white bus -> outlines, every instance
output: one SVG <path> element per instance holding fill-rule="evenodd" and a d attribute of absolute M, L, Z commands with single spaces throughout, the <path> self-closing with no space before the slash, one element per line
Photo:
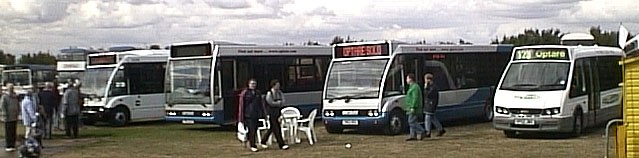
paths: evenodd
<path fill-rule="evenodd" d="M 83 78 L 81 79 L 82 83 L 80 90 L 84 97 L 84 104 L 82 109 L 83 121 L 87 124 L 92 124 L 98 121 L 108 121 L 111 125 L 118 126 L 122 126 L 133 121 L 162 120 L 164 113 L 164 74 L 169 53 L 168 50 L 132 50 L 134 51 L 116 52 L 108 52 L 88 55 L 88 65 Z"/>
<path fill-rule="evenodd" d="M 45 86 L 45 82 L 54 82 L 56 73 L 55 66 L 49 65 L 23 64 L 16 65 L 6 65 L 2 71 L 2 81 L 3 89 L 6 89 L 5 85 L 9 83 L 14 84 L 14 89 L 17 94 L 26 94 L 33 91 L 33 87 L 42 88 Z"/>
<path fill-rule="evenodd" d="M 56 56 L 57 64 L 56 69 L 57 73 L 56 80 L 58 84 L 58 90 L 61 94 L 66 87 L 66 83 L 70 80 L 74 80 L 79 79 L 83 76 L 83 74 L 86 69 L 86 62 L 87 54 L 94 53 L 98 53 L 98 51 L 89 49 L 79 48 L 69 48 L 65 49 L 61 49 L 59 54 Z"/>
<path fill-rule="evenodd" d="M 622 71 L 619 61 L 624 55 L 621 49 L 608 47 L 594 46 L 577 46 L 543 45 L 541 46 L 527 46 L 515 48 L 510 62 L 501 80 L 495 95 L 495 117 L 492 123 L 496 129 L 502 130 L 507 137 L 515 137 L 520 132 L 571 132 L 576 135 L 580 135 L 585 127 L 599 124 L 620 116 L 621 88 L 618 84 L 622 82 Z"/>
<path fill-rule="evenodd" d="M 236 123 L 238 108 L 237 101 L 239 92 L 245 87 L 248 79 L 253 78 L 257 79 L 259 91 L 267 92 L 270 80 L 275 79 L 279 80 L 286 99 L 285 107 L 296 107 L 305 115 L 309 114 L 311 110 L 320 108 L 322 86 L 331 55 L 329 46 L 265 46 L 243 45 L 215 42 L 191 42 L 174 44 L 171 47 L 171 55 L 168 66 L 166 89 L 166 121 L 188 124 L 199 123 L 206 123 L 224 125 L 230 125 Z"/>
<path fill-rule="evenodd" d="M 424 45 L 393 43 L 392 41 L 378 41 L 376 42 L 363 42 L 339 44 L 334 46 L 334 57 L 331 63 L 323 94 L 323 123 L 329 133 L 338 133 L 345 129 L 369 128 L 374 129 L 384 129 L 386 134 L 398 134 L 407 128 L 407 122 L 403 108 L 406 87 L 405 78 L 409 73 L 415 74 L 418 83 L 423 86 L 423 76 L 427 73 L 433 74 L 435 83 L 440 89 L 440 99 L 436 114 L 441 121 L 465 118 L 479 117 L 492 119 L 491 101 L 494 88 L 497 84 L 500 76 L 508 61 L 512 47 L 508 45 L 487 45 L 483 46 L 465 45 Z"/>

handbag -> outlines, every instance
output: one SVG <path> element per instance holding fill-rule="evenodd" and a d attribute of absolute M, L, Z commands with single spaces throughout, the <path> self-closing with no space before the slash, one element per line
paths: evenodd
<path fill-rule="evenodd" d="M 242 122 L 238 122 L 237 129 L 237 139 L 241 142 L 246 142 L 247 140 L 247 136 L 248 130 L 244 125 Z"/>

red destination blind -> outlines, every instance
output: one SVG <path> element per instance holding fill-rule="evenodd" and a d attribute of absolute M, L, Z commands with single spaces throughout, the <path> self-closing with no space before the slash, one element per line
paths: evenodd
<path fill-rule="evenodd" d="M 377 44 L 373 45 L 366 45 L 350 46 L 336 47 L 335 50 L 335 57 L 337 58 L 358 57 L 373 56 L 377 56 L 388 55 L 388 44 Z"/>

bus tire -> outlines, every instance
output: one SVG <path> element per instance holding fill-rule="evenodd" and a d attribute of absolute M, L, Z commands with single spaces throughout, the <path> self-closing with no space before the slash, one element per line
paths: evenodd
<path fill-rule="evenodd" d="M 574 137 L 578 137 L 582 135 L 584 130 L 583 119 L 583 115 L 580 109 L 576 109 L 573 115 L 573 129 L 572 133 Z"/>
<path fill-rule="evenodd" d="M 517 132 L 512 130 L 505 130 L 503 131 L 504 135 L 508 138 L 516 138 L 517 136 Z"/>
<path fill-rule="evenodd" d="M 491 103 L 487 103 L 484 108 L 484 119 L 487 121 L 492 121 L 493 117 L 494 119 L 493 105 Z"/>
<path fill-rule="evenodd" d="M 332 134 L 336 134 L 344 132 L 343 131 L 343 129 L 338 127 L 335 127 L 327 126 L 325 127 L 327 132 Z"/>
<path fill-rule="evenodd" d="M 406 120 L 401 110 L 396 109 L 392 111 L 389 117 L 389 120 L 388 125 L 385 129 L 385 133 L 388 135 L 395 135 L 399 134 L 406 129 Z"/>
<path fill-rule="evenodd" d="M 109 120 L 110 125 L 118 127 L 123 126 L 125 126 L 129 121 L 130 116 L 129 111 L 125 108 L 121 106 L 119 106 L 113 110 L 110 115 Z"/>

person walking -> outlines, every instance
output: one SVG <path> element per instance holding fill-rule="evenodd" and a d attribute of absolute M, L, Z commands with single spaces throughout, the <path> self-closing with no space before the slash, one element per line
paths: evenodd
<path fill-rule="evenodd" d="M 258 149 L 256 145 L 256 135 L 258 123 L 258 118 L 263 118 L 267 115 L 266 112 L 266 107 L 261 95 L 262 95 L 260 91 L 256 89 L 257 87 L 257 81 L 254 79 L 250 79 L 246 88 L 240 93 L 239 104 L 239 110 L 238 114 L 240 121 L 244 123 L 248 128 L 248 137 L 250 148 L 250 150 L 254 152 L 258 152 Z"/>
<path fill-rule="evenodd" d="M 421 116 L 422 110 L 422 98 L 421 89 L 416 82 L 414 74 L 408 74 L 405 81 L 409 84 L 409 88 L 406 95 L 405 101 L 405 105 L 406 113 L 408 116 L 408 121 L 410 129 L 410 134 L 406 141 L 411 141 L 419 139 L 419 140 L 423 139 L 424 128 L 420 125 L 419 120 Z"/>
<path fill-rule="evenodd" d="M 282 136 L 279 120 L 278 120 L 280 116 L 281 112 L 280 111 L 285 102 L 285 97 L 284 99 L 283 93 L 280 89 L 280 82 L 277 80 L 273 80 L 270 82 L 271 88 L 266 94 L 266 98 L 265 99 L 268 106 L 268 116 L 270 124 L 270 127 L 261 141 L 261 146 L 265 148 L 268 147 L 266 142 L 268 141 L 272 133 L 275 137 L 280 149 L 286 150 L 290 147 L 284 143 Z"/>
<path fill-rule="evenodd" d="M 435 113 L 438 104 L 439 98 L 439 92 L 438 88 L 434 83 L 433 79 L 433 75 L 429 73 L 424 75 L 425 84 L 423 92 L 424 98 L 423 96 L 424 104 L 424 123 L 426 133 L 424 137 L 430 137 L 431 133 L 431 127 L 434 125 L 438 132 L 437 136 L 442 136 L 446 132 L 443 128 L 439 120 L 436 118 Z"/>
<path fill-rule="evenodd" d="M 4 122 L 5 126 L 5 151 L 15 151 L 16 133 L 17 122 L 20 109 L 18 98 L 14 90 L 13 84 L 7 84 L 7 94 L 3 94 L 0 98 L 0 112 L 2 112 L 2 118 Z"/>
<path fill-rule="evenodd" d="M 41 115 L 45 124 L 44 125 L 45 129 L 44 138 L 47 139 L 51 139 L 51 135 L 53 128 L 53 124 L 55 117 L 54 117 L 56 109 L 58 108 L 59 102 L 59 96 L 55 90 L 54 84 L 51 82 L 45 82 L 45 87 L 38 95 L 41 101 L 44 110 L 44 114 L 42 115 Z"/>
<path fill-rule="evenodd" d="M 76 87 L 79 87 L 79 82 L 74 84 L 70 84 L 68 89 L 64 93 L 62 98 L 61 107 L 61 112 L 60 114 L 61 118 L 65 120 L 65 132 L 68 137 L 77 138 L 79 134 L 78 135 L 79 121 L 80 108 L 79 101 L 79 93 Z"/>

